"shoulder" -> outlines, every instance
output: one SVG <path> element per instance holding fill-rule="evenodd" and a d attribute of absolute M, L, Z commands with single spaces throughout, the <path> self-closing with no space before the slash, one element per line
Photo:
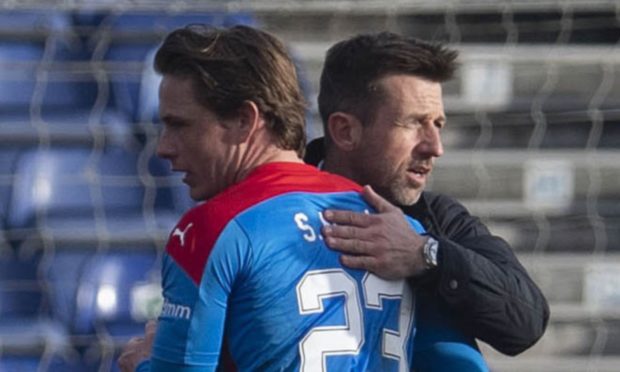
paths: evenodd
<path fill-rule="evenodd" d="M 222 219 L 214 218 L 214 214 L 209 203 L 203 203 L 191 209 L 183 215 L 179 221 L 170 233 L 166 247 L 166 253 L 184 270 L 194 283 L 200 283 L 203 274 L 204 266 L 210 255 L 215 242 L 225 226 L 229 222 Z"/>
<path fill-rule="evenodd" d="M 454 207 L 465 208 L 461 203 L 454 198 L 447 195 L 428 191 L 424 191 L 422 194 L 422 197 L 426 202 L 430 208 L 435 209 L 449 208 Z"/>
<path fill-rule="evenodd" d="M 481 232 L 486 231 L 484 227 L 476 217 L 472 216 L 465 206 L 455 199 L 444 194 L 425 191 L 422 194 L 419 201 L 412 206 L 404 207 L 403 211 L 407 214 L 419 220 L 427 228 L 429 232 L 438 236 L 445 236 L 452 237 L 460 231 L 464 229 L 468 231 L 473 227 L 480 229 Z"/>
<path fill-rule="evenodd" d="M 439 232 L 443 235 L 452 239 L 458 239 L 483 235 L 490 235 L 489 230 L 479 218 L 471 214 L 469 210 L 460 202 L 453 198 L 443 194 L 428 192 L 423 192 L 423 201 L 426 209 L 423 213 L 423 217 L 430 220 L 431 225 Z"/>
<path fill-rule="evenodd" d="M 310 193 L 325 194 L 337 192 L 361 192 L 361 187 L 352 181 L 340 176 L 321 171 L 309 165 L 298 163 L 270 163 L 262 166 L 253 171 L 246 179 L 230 187 L 206 202 L 194 207 L 184 214 L 175 228 L 173 234 L 179 230 L 183 231 L 187 226 L 192 225 L 195 234 L 199 234 L 201 239 L 206 239 L 211 243 L 229 223 L 240 215 L 252 210 L 265 203 L 271 204 L 291 193 Z"/>
<path fill-rule="evenodd" d="M 469 212 L 463 204 L 450 196 L 443 194 L 426 191 L 422 193 L 421 201 L 431 213 L 438 217 L 444 216 L 469 215 Z"/>

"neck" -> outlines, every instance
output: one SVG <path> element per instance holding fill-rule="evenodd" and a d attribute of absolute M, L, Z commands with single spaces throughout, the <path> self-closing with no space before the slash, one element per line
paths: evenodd
<path fill-rule="evenodd" d="M 238 158 L 239 166 L 237 171 L 234 176 L 236 182 L 245 178 L 256 168 L 267 163 L 280 162 L 284 162 L 303 163 L 295 151 L 291 150 L 284 150 L 277 147 L 269 134 L 265 131 L 249 140 L 247 144 L 242 146 L 246 148 L 240 149 L 240 154 Z M 263 138 L 265 136 L 268 138 Z"/>
<path fill-rule="evenodd" d="M 236 176 L 236 180 L 239 181 L 245 178 L 256 168 L 265 164 L 276 162 L 283 162 L 302 163 L 304 162 L 300 159 L 295 151 L 277 149 L 273 149 L 270 154 L 264 154 L 258 157 L 257 157 L 255 161 L 249 162 L 243 167 L 239 169 Z"/>
<path fill-rule="evenodd" d="M 338 154 L 332 150 L 326 149 L 326 151 L 322 170 L 339 175 L 359 183 L 360 182 L 351 165 L 348 158 L 345 154 Z"/>

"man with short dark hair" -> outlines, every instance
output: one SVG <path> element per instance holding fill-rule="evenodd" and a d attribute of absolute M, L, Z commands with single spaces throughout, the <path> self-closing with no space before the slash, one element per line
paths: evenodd
<path fill-rule="evenodd" d="M 484 341 L 505 354 L 516 355 L 532 345 L 543 335 L 549 316 L 547 301 L 505 241 L 494 235 L 458 202 L 446 196 L 423 191 L 436 159 L 443 154 L 441 131 L 446 124 L 441 84 L 451 78 L 456 68 L 457 53 L 445 47 L 390 33 L 360 35 L 336 44 L 328 50 L 321 78 L 319 108 L 324 126 L 325 140 L 316 140 L 307 147 L 306 161 L 321 165 L 324 170 L 345 176 L 363 185 L 370 185 L 377 193 L 365 189 L 365 198 L 373 205 L 384 203 L 382 197 L 399 207 L 384 207 L 381 214 L 368 215 L 346 211 L 329 211 L 324 215 L 328 221 L 337 225 L 323 228 L 329 247 L 344 253 L 341 260 L 346 266 L 368 270 L 388 279 L 407 278 L 418 288 L 418 346 L 428 347 L 441 340 L 441 333 L 424 331 L 440 323 Z M 429 234 L 421 235 L 406 228 L 404 214 L 420 220 Z M 431 367 L 420 359 L 419 371 Z"/>

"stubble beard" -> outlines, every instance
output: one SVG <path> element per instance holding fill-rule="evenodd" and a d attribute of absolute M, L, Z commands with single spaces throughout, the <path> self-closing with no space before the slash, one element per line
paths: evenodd
<path fill-rule="evenodd" d="M 419 199 L 421 194 L 424 187 L 423 186 L 417 187 L 412 186 L 407 180 L 402 177 L 395 177 L 387 186 L 387 192 L 390 196 L 388 199 L 394 204 L 401 206 L 409 206 L 415 204 Z"/>
<path fill-rule="evenodd" d="M 398 172 L 388 179 L 385 175 L 378 172 L 374 174 L 369 174 L 366 178 L 369 182 L 361 183 L 371 185 L 376 192 L 391 203 L 397 206 L 409 206 L 415 204 L 419 199 L 424 187 L 424 185 L 416 187 L 407 180 L 405 172 Z M 372 182 L 372 180 L 376 180 L 380 182 Z"/>
<path fill-rule="evenodd" d="M 355 170 L 353 180 L 362 185 L 370 185 L 374 191 L 391 203 L 397 206 L 409 206 L 415 204 L 419 199 L 425 185 L 415 186 L 408 180 L 406 166 L 404 169 L 396 168 L 392 174 L 385 171 L 390 167 L 383 166 L 387 163 L 377 163 L 375 159 L 370 159 L 363 157 L 359 157 L 360 161 L 356 162 L 352 168 Z"/>

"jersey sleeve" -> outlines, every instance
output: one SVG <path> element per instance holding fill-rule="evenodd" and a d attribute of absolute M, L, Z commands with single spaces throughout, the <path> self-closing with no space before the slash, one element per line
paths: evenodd
<path fill-rule="evenodd" d="M 224 229 L 209 252 L 199 284 L 184 269 L 186 263 L 180 262 L 168 253 L 164 256 L 162 279 L 164 303 L 157 327 L 150 364 L 150 371 L 216 371 L 222 347 L 228 300 L 236 280 L 243 268 L 249 248 L 249 240 L 233 219 Z M 200 221 L 195 222 L 196 232 L 184 238 L 201 240 Z M 188 244 L 188 248 L 207 249 L 197 244 Z"/>

